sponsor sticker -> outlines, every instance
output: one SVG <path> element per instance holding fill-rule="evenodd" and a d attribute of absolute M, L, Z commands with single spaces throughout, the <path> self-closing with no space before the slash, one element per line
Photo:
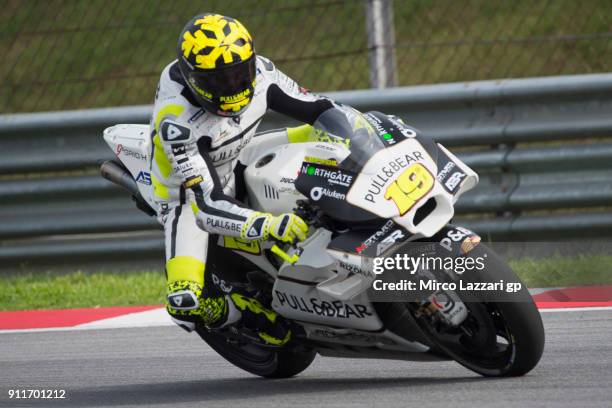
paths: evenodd
<path fill-rule="evenodd" d="M 458 172 L 453 173 L 444 184 L 445 184 L 446 188 L 451 191 L 454 191 L 460 183 L 466 176 L 466 174 L 462 172 L 458 171 Z"/>
<path fill-rule="evenodd" d="M 461 254 L 463 255 L 473 250 L 481 241 L 481 237 L 477 235 L 473 235 L 468 237 L 462 242 L 460 249 Z"/>
<path fill-rule="evenodd" d="M 395 224 L 392 220 L 388 220 L 382 227 L 369 237 L 362 243 L 357 247 L 355 249 L 357 253 L 361 253 L 371 246 L 377 242 L 391 230 Z"/>
<path fill-rule="evenodd" d="M 339 261 L 338 263 L 339 267 L 353 274 L 360 275 L 364 277 L 370 277 L 374 276 L 369 270 L 363 269 L 359 266 L 354 264 L 343 261 Z"/>
<path fill-rule="evenodd" d="M 145 161 L 147 160 L 147 156 L 145 154 L 141 154 L 140 152 L 130 149 L 121 144 L 118 144 L 116 150 L 116 154 L 117 156 L 122 155 L 135 158 L 136 159 Z"/>
<path fill-rule="evenodd" d="M 319 201 L 322 197 L 326 197 L 339 200 L 345 200 L 346 196 L 345 194 L 336 191 L 321 187 L 314 187 L 310 193 L 310 197 L 315 201 Z"/>
<path fill-rule="evenodd" d="M 201 175 L 196 177 L 191 178 L 183 183 L 183 187 L 186 189 L 192 188 L 194 186 L 202 182 L 203 182 L 203 178 Z"/>
<path fill-rule="evenodd" d="M 145 185 L 151 185 L 152 183 L 151 177 L 150 173 L 144 171 L 140 171 L 137 176 L 136 179 L 136 181 Z"/>
<path fill-rule="evenodd" d="M 456 163 L 448 161 L 445 165 L 442 170 L 439 171 L 436 177 L 439 182 L 443 182 L 448 176 L 452 170 L 456 167 Z"/>
<path fill-rule="evenodd" d="M 475 233 L 463 227 L 457 226 L 447 232 L 446 236 L 440 240 L 440 245 L 448 251 L 452 251 L 452 243 L 461 241 L 468 237 L 477 236 Z M 466 249 L 468 249 L 470 245 L 473 245 L 471 249 L 477 245 L 481 241 L 478 236 L 478 242 L 475 241 L 470 244 L 466 244 Z"/>
<path fill-rule="evenodd" d="M 383 253 L 394 244 L 398 241 L 406 237 L 402 230 L 399 229 L 394 231 L 387 237 L 383 239 L 380 243 L 377 248 L 377 256 Z"/>
<path fill-rule="evenodd" d="M 316 298 L 305 298 L 295 295 L 275 290 L 275 295 L 279 302 L 280 306 L 289 308 L 314 315 L 347 319 L 352 318 L 362 319 L 374 315 L 366 305 L 358 304 L 348 304 L 338 300 L 334 301 L 326 301 Z"/>
<path fill-rule="evenodd" d="M 385 191 L 387 186 L 394 181 L 397 174 L 404 169 L 413 163 L 424 160 L 423 154 L 419 151 L 413 151 L 397 158 L 383 165 L 378 172 L 374 175 L 370 181 L 370 184 L 364 198 L 365 200 L 375 204 L 378 197 Z"/>
<path fill-rule="evenodd" d="M 229 231 L 239 233 L 241 232 L 241 225 L 237 223 L 226 220 L 219 218 L 213 218 L 209 216 L 206 220 L 207 229 L 214 229 L 218 230 Z"/>
<path fill-rule="evenodd" d="M 354 176 L 346 173 L 341 170 L 333 168 L 324 168 L 313 165 L 307 164 L 302 166 L 301 170 L 301 174 L 305 174 L 310 176 L 314 176 L 326 179 L 329 185 L 337 185 L 346 187 L 350 186 L 353 180 Z"/>
<path fill-rule="evenodd" d="M 451 193 L 455 193 L 458 188 L 463 180 L 468 176 L 459 169 L 455 162 L 449 161 L 444 166 L 438 173 L 436 177 L 437 181 L 442 184 L 447 191 Z"/>
<path fill-rule="evenodd" d="M 337 161 L 334 159 L 325 159 L 317 157 L 309 156 L 304 157 L 304 161 L 309 163 L 320 164 L 328 166 L 335 167 L 337 166 Z"/>

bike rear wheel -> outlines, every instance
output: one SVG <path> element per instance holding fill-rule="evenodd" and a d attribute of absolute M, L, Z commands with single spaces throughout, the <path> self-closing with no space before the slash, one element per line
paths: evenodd
<path fill-rule="evenodd" d="M 250 373 L 267 378 L 288 378 L 296 375 L 308 368 L 316 356 L 316 351 L 298 346 L 286 348 L 270 348 L 251 343 L 231 341 L 221 334 L 210 331 L 205 327 L 200 327 L 195 330 L 204 341 L 220 355 L 234 365 Z"/>

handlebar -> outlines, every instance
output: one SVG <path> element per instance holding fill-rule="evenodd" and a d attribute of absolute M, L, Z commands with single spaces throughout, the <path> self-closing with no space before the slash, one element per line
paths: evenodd
<path fill-rule="evenodd" d="M 293 265 L 294 264 L 299 260 L 300 256 L 297 254 L 290 255 L 279 247 L 279 246 L 275 244 L 271 247 L 271 251 L 285 261 Z"/>
<path fill-rule="evenodd" d="M 306 200 L 298 200 L 296 209 L 294 207 L 294 213 L 300 217 L 311 227 L 317 228 L 322 227 L 329 227 L 327 220 L 323 212 L 318 207 L 313 205 Z M 271 248 L 272 252 L 283 260 L 293 265 L 299 260 L 301 254 L 297 253 L 290 255 L 282 249 L 275 243 Z"/>

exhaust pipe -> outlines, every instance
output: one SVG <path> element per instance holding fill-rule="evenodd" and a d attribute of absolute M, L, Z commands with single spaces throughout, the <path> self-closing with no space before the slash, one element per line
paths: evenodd
<path fill-rule="evenodd" d="M 136 182 L 132 176 L 123 165 L 113 160 L 109 160 L 104 162 L 101 166 L 100 171 L 102 177 L 120 186 L 131 193 L 133 199 L 136 204 L 136 207 L 145 213 L 150 216 L 157 216 L 157 212 L 150 206 L 142 196 L 139 190 Z"/>
<path fill-rule="evenodd" d="M 112 159 L 103 163 L 100 168 L 101 176 L 115 184 L 120 186 L 125 189 L 133 195 L 140 196 L 140 193 L 136 182 L 130 173 L 124 167 Z"/>

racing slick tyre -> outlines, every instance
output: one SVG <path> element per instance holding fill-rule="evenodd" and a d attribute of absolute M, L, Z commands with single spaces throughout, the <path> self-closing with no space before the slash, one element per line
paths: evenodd
<path fill-rule="evenodd" d="M 415 319 L 428 339 L 441 351 L 462 365 L 475 372 L 487 377 L 504 377 L 521 376 L 527 373 L 537 365 L 543 353 L 545 337 L 541 316 L 526 286 L 522 283 L 522 288 L 516 295 L 515 301 L 464 301 L 469 313 L 465 321 L 457 328 L 441 329 L 422 316 Z M 483 244 L 479 244 L 469 253 L 470 257 L 486 257 L 486 268 L 480 271 L 468 271 L 460 277 L 465 282 L 487 282 L 503 280 L 507 282 L 521 282 L 507 264 L 496 254 Z"/>
<path fill-rule="evenodd" d="M 285 348 L 279 348 L 263 347 L 254 343 L 230 341 L 223 335 L 209 330 L 203 326 L 195 329 L 201 338 L 214 350 L 229 362 L 246 371 L 256 375 L 268 378 L 288 378 L 296 375 L 305 370 L 312 362 L 316 355 L 316 351 L 299 345 Z"/>

